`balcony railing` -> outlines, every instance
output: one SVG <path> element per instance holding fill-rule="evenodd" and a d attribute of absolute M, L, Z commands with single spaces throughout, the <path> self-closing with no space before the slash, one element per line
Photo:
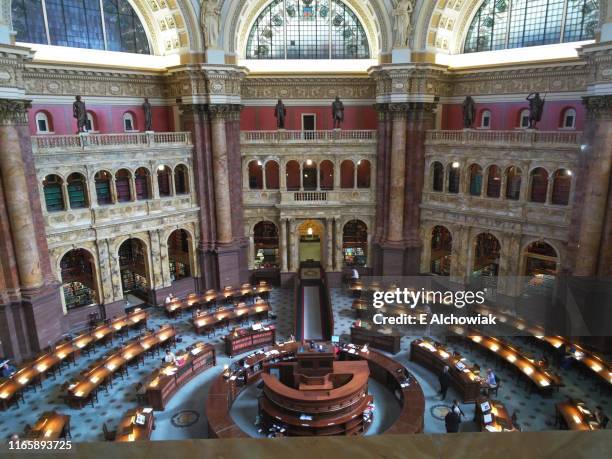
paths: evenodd
<path fill-rule="evenodd" d="M 41 153 L 59 151 L 70 151 L 89 150 L 112 149 L 119 147 L 124 148 L 137 148 L 159 146 L 186 146 L 191 145 L 191 134 L 188 132 L 155 132 L 153 133 L 134 133 L 100 134 L 62 135 L 41 135 L 32 137 L 32 148 L 35 153 Z"/>
<path fill-rule="evenodd" d="M 321 143 L 326 142 L 363 143 L 376 142 L 376 131 L 372 130 L 338 130 L 308 131 L 276 130 L 277 131 L 245 131 L 241 132 L 241 143 Z"/>
<path fill-rule="evenodd" d="M 513 144 L 566 145 L 579 145 L 581 141 L 582 132 L 576 131 L 552 131 L 522 130 L 473 130 L 436 130 L 428 131 L 426 139 L 428 143 L 448 144 L 469 144 L 477 143 L 503 145 Z"/>

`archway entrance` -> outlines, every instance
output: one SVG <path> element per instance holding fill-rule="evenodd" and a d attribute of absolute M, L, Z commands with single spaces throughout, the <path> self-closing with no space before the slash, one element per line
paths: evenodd
<path fill-rule="evenodd" d="M 60 262 L 62 287 L 63 291 L 65 305 L 68 310 L 97 303 L 98 301 L 95 264 L 91 253 L 83 249 L 73 249 L 66 253 L 62 258 Z"/>
<path fill-rule="evenodd" d="M 317 220 L 306 220 L 298 227 L 299 243 L 299 262 L 310 261 L 320 262 L 322 259 L 322 244 L 324 232 L 322 224 Z"/>
<path fill-rule="evenodd" d="M 150 285 L 149 286 L 148 255 L 147 248 L 144 242 L 139 239 L 131 238 L 121 244 L 119 248 L 119 259 L 122 287 L 124 296 L 131 294 L 145 301 L 149 300 L 148 296 Z"/>
<path fill-rule="evenodd" d="M 452 237 L 448 229 L 443 226 L 436 226 L 432 229 L 431 250 L 431 261 L 430 272 L 434 274 L 449 276 L 450 275 L 452 244 Z"/>
<path fill-rule="evenodd" d="M 554 280 L 557 273 L 558 255 L 555 249 L 547 243 L 542 241 L 537 241 L 532 243 L 526 248 L 525 255 L 525 276 L 534 277 L 543 279 Z"/>
<path fill-rule="evenodd" d="M 476 237 L 474 252 L 474 262 L 472 276 L 484 278 L 486 284 L 492 287 L 496 286 L 499 269 L 501 246 L 499 241 L 496 237 L 489 233 L 481 233 Z"/>
<path fill-rule="evenodd" d="M 171 279 L 173 282 L 191 276 L 192 272 L 191 264 L 190 239 L 189 233 L 183 229 L 177 229 L 171 233 L 168 239 L 168 260 Z"/>

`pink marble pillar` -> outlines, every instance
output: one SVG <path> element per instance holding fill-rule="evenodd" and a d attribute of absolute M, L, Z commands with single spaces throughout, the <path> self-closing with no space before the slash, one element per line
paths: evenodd
<path fill-rule="evenodd" d="M 232 241 L 232 222 L 231 205 L 229 185 L 228 156 L 226 133 L 225 125 L 226 119 L 228 113 L 225 106 L 211 106 L 210 110 L 212 117 L 212 157 L 213 179 L 216 205 L 215 206 L 217 229 L 217 242 L 221 244 L 230 244 Z"/>
<path fill-rule="evenodd" d="M 387 241 L 400 244 L 403 240 L 404 209 L 405 199 L 406 141 L 406 136 L 407 108 L 406 104 L 391 104 L 390 108 L 393 117 L 392 125 L 391 158 L 391 164 L 389 180 L 390 185 L 389 190 L 389 212 L 387 232 Z"/>

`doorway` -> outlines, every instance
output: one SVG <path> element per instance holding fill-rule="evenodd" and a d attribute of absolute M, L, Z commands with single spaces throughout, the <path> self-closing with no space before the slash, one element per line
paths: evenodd
<path fill-rule="evenodd" d="M 304 139 L 313 139 L 314 135 L 313 131 L 315 131 L 316 121 L 316 114 L 302 114 L 302 131 L 304 131 Z"/>
<path fill-rule="evenodd" d="M 322 256 L 322 242 L 324 233 L 322 224 L 316 220 L 307 220 L 298 227 L 299 245 L 299 262 L 308 261 L 321 262 Z"/>

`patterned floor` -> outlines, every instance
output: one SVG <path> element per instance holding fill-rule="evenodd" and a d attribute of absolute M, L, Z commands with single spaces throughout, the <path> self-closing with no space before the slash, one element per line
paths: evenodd
<path fill-rule="evenodd" d="M 8 438 L 12 433 L 21 433 L 27 423 L 32 425 L 42 412 L 54 409 L 72 416 L 71 428 L 74 441 L 90 441 L 103 440 L 102 423 L 106 422 L 110 428 L 114 429 L 123 413 L 136 404 L 134 385 L 160 364 L 159 357 L 147 358 L 140 368 L 130 368 L 129 377 L 115 382 L 108 394 L 102 392 L 95 407 L 88 406 L 80 410 L 70 409 L 60 398 L 60 385 L 83 370 L 93 361 L 110 349 L 100 348 L 89 357 L 80 357 L 74 365 L 55 378 L 44 381 L 42 390 L 25 392 L 25 404 L 0 413 L 0 437 Z M 151 308 L 150 329 L 169 322 L 176 326 L 182 341 L 176 348 L 181 349 L 198 340 L 204 340 L 216 344 L 218 351 L 218 365 L 193 379 L 174 396 L 164 412 L 156 412 L 156 429 L 153 434 L 153 440 L 172 439 L 207 438 L 204 407 L 208 389 L 212 381 L 231 360 L 222 353 L 221 331 L 211 338 L 198 337 L 193 331 L 187 314 L 180 318 L 170 320 L 160 311 Z M 524 386 L 515 383 L 506 367 L 500 365 L 496 370 L 505 383 L 499 395 L 511 411 L 519 409 L 519 421 L 524 430 L 542 430 L 554 428 L 554 404 L 569 397 L 582 398 L 591 408 L 600 403 L 608 414 L 612 411 L 612 405 L 609 394 L 601 395 L 596 381 L 588 375 L 584 375 L 574 368 L 562 373 L 566 386 L 551 398 L 546 399 L 536 394 L 530 394 Z M 410 362 L 408 350 L 411 339 L 418 336 L 408 336 L 402 339 L 402 351 L 395 357 L 412 371 L 419 381 L 426 395 L 426 413 L 425 432 L 444 432 L 444 423 L 439 417 L 440 405 L 444 405 L 435 394 L 438 388 L 437 378 L 428 371 Z M 270 302 L 276 318 L 269 321 L 277 326 L 277 340 L 286 340 L 293 332 L 293 289 L 275 289 L 271 295 Z M 350 308 L 352 300 L 343 290 L 335 289 L 331 292 L 334 307 L 335 333 L 347 337 L 353 318 Z M 486 353 L 469 349 L 462 343 L 453 347 L 481 366 L 494 365 Z M 523 339 L 519 345 L 541 353 L 543 349 Z M 470 420 L 473 414 L 473 405 L 463 405 L 463 410 L 466 414 L 466 419 Z M 463 423 L 462 430 L 472 430 L 474 426 L 469 421 Z M 455 396 L 451 389 L 446 400 L 447 405 Z M 134 338 L 138 332 L 132 331 L 127 339 Z M 385 407 L 381 405 L 380 412 L 384 412 Z M 113 345 L 121 344 L 116 340 Z"/>

